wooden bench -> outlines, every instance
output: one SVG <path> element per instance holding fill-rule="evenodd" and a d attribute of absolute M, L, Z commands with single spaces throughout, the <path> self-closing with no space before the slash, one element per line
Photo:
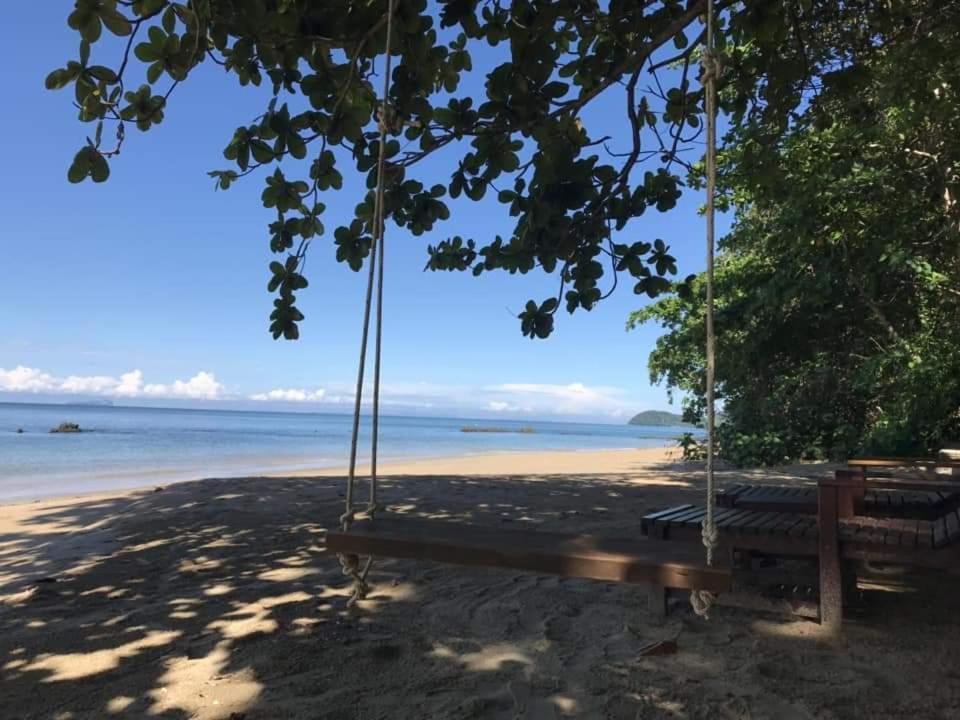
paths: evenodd
<path fill-rule="evenodd" d="M 865 488 L 855 498 L 858 514 L 872 515 L 876 514 L 907 518 L 936 519 L 950 509 L 960 507 L 960 462 L 933 458 L 866 457 L 848 460 L 848 470 L 872 478 L 895 479 L 890 483 L 883 483 L 882 487 Z M 817 486 L 782 486 L 776 485 L 739 483 L 716 492 L 717 504 L 723 507 L 736 507 L 742 509 L 814 514 L 818 511 Z M 936 480 L 936 489 L 916 490 L 895 487 L 897 478 Z M 957 483 L 953 486 L 940 484 L 954 478 Z M 950 474 L 941 474 L 945 469 Z"/>
<path fill-rule="evenodd" d="M 819 561 L 821 622 L 836 631 L 842 623 L 844 561 L 860 560 L 960 572 L 960 511 L 956 508 L 946 510 L 933 522 L 913 521 L 900 518 L 864 518 L 856 515 L 858 499 L 872 489 L 880 488 L 909 491 L 930 492 L 949 491 L 956 487 L 956 481 L 921 477 L 869 477 L 861 467 L 853 470 L 839 470 L 831 477 L 821 479 L 818 485 Z"/>
<path fill-rule="evenodd" d="M 379 517 L 375 521 L 359 520 L 347 531 L 333 530 L 327 531 L 326 544 L 329 550 L 342 554 L 367 555 L 516 570 L 538 574 L 547 574 L 611 582 L 647 584 L 651 606 L 657 613 L 665 611 L 665 589 L 698 589 L 721 593 L 730 590 L 732 573 L 729 567 L 706 567 L 701 549 L 650 542 L 642 538 L 621 538 L 480 526 L 433 520 Z"/>
<path fill-rule="evenodd" d="M 818 514 L 745 509 L 736 507 L 719 509 L 715 516 L 721 551 L 730 553 L 732 565 L 734 551 L 748 550 L 777 556 L 805 556 L 819 559 L 820 621 L 832 630 L 838 630 L 841 623 L 844 585 L 849 583 L 843 568 L 853 559 L 960 572 L 960 511 L 955 507 L 945 510 L 935 520 L 863 516 L 855 513 L 858 497 L 871 490 L 890 490 L 927 493 L 949 491 L 956 486 L 954 482 L 929 478 L 869 477 L 859 470 L 842 470 L 818 483 Z M 690 505 L 682 505 L 646 515 L 641 521 L 641 530 L 652 539 L 699 543 L 706 509 Z"/>
<path fill-rule="evenodd" d="M 751 510 L 776 511 L 815 514 L 817 510 L 817 486 L 782 486 L 739 483 L 717 491 L 717 503 L 719 507 Z M 960 506 L 960 491 L 916 491 L 873 489 L 864 492 L 862 512 L 869 515 L 879 514 L 907 518 L 934 519 L 942 515 L 945 510 Z"/>

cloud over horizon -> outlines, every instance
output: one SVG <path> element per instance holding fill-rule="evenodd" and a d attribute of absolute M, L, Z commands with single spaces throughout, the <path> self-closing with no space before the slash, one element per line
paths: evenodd
<path fill-rule="evenodd" d="M 309 391 L 300 389 L 288 389 L 278 388 L 265 393 L 257 393 L 249 396 L 249 399 L 260 402 L 269 401 L 300 402 L 320 402 L 326 397 L 326 390 L 322 388 L 313 391 Z"/>
<path fill-rule="evenodd" d="M 457 416 L 529 418 L 586 418 L 620 420 L 646 408 L 622 387 L 594 386 L 579 382 L 563 384 L 537 383 L 507 383 L 483 386 L 444 384 L 416 381 L 384 383 L 381 390 L 381 404 L 386 412 Z M 352 385 L 334 382 L 314 388 L 280 387 L 261 392 L 229 393 L 213 372 L 201 371 L 187 379 L 163 383 L 148 382 L 141 370 L 135 369 L 115 377 L 107 375 L 73 375 L 59 377 L 40 369 L 20 365 L 9 370 L 0 368 L 0 392 L 101 397 L 112 399 L 133 399 L 211 401 L 283 405 L 331 410 L 337 408 L 343 411 L 353 406 Z M 368 411 L 370 406 L 370 390 L 368 386 L 362 404 Z"/>
<path fill-rule="evenodd" d="M 175 380 L 172 384 L 145 383 L 143 373 L 138 369 L 123 374 L 118 378 L 107 376 L 84 376 L 72 375 L 62 379 L 41 370 L 20 365 L 10 370 L 0 369 L 0 391 L 16 393 L 88 395 L 112 398 L 131 398 L 142 397 L 166 399 L 216 400 L 224 397 L 224 387 L 211 372 L 201 371 L 187 380 Z"/>

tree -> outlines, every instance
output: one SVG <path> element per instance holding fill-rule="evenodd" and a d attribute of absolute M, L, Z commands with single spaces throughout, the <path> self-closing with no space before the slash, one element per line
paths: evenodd
<path fill-rule="evenodd" d="M 274 94 L 262 114 L 238 127 L 223 153 L 232 166 L 210 173 L 220 190 L 261 169 L 266 176 L 263 203 L 274 215 L 269 227 L 270 247 L 281 259 L 270 264 L 269 290 L 277 294 L 270 328 L 275 337 L 297 338 L 300 314 L 295 294 L 307 286 L 302 265 L 315 239 L 324 234 L 322 194 L 341 189 L 345 167 L 367 175 L 368 188 L 374 185 L 380 119 L 389 127 L 386 216 L 415 235 L 431 233 L 450 215 L 444 197 L 478 199 L 492 191 L 516 222 L 510 238 L 447 238 L 428 245 L 428 269 L 559 273 L 561 280 L 557 297 L 529 301 L 520 316 L 522 332 L 533 338 L 550 335 L 558 308 L 590 310 L 616 287 L 617 274 L 627 274 L 636 293 L 654 297 L 666 290 L 677 268 L 667 243 L 646 236 L 635 221 L 652 208 L 664 212 L 674 207 L 684 184 L 682 178 L 702 151 L 703 99 L 693 68 L 704 39 L 700 17 L 707 0 L 515 0 L 440 0 L 437 14 L 429 13 L 426 0 L 395 0 L 392 88 L 385 111 L 374 88 L 377 63 L 385 48 L 388 0 L 77 0 L 67 22 L 80 34 L 79 57 L 47 76 L 49 89 L 72 86 L 80 121 L 95 125 L 92 135 L 75 156 L 68 173 L 70 181 L 105 181 L 130 123 L 145 133 L 173 109 L 173 93 L 203 61 L 220 64 L 241 87 L 269 82 Z M 717 45 L 724 53 L 723 110 L 734 124 L 761 122 L 774 141 L 808 100 L 817 78 L 831 77 L 839 83 L 874 52 L 875 36 L 888 40 L 915 13 L 930 14 L 937 3 L 812 0 L 718 0 Z M 358 270 L 370 253 L 373 198 L 370 193 L 357 205 L 354 221 L 333 231 L 337 259 Z M 623 101 L 624 138 L 595 137 L 584 120 L 585 109 L 605 94 L 618 94 Z M 483 97 L 457 94 L 463 78 L 473 72 L 471 52 L 481 41 L 496 49 L 502 61 L 486 74 Z M 450 181 L 428 187 L 413 175 L 420 162 L 436 153 L 449 161 Z M 145 70 L 146 82 L 135 87 L 130 75 Z M 94 48 L 112 58 L 93 64 Z M 96 45 L 111 34 L 121 41 Z"/>
<path fill-rule="evenodd" d="M 720 433 L 721 452 L 736 463 L 751 464 L 800 457 L 842 457 L 858 451 L 892 454 L 927 452 L 960 435 L 960 118 L 960 10 L 955 6 L 907 18 L 888 44 L 874 36 L 878 49 L 842 78 L 828 77 L 774 149 L 755 152 L 765 127 L 749 123 L 731 130 L 722 159 L 725 198 L 737 206 L 735 223 L 723 246 L 717 273 L 718 381 L 727 419 Z M 682 294 L 665 298 L 632 316 L 630 323 L 658 321 L 668 330 L 650 356 L 651 377 L 685 393 L 689 417 L 700 420 L 703 400 L 703 277 L 696 277 Z"/>

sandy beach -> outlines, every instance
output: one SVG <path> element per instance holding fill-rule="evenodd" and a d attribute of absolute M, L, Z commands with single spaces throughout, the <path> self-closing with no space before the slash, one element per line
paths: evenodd
<path fill-rule="evenodd" d="M 337 561 L 324 549 L 324 534 L 342 511 L 342 470 L 298 476 L 221 479 L 0 506 L 0 718 L 7 719 L 168 718 L 175 720 L 553 718 L 960 718 L 960 618 L 956 611 L 957 583 L 934 582 L 921 593 L 871 593 L 862 616 L 850 619 L 841 644 L 830 643 L 810 621 L 720 607 L 709 622 L 696 618 L 680 599 L 666 621 L 647 613 L 642 587 L 387 560 L 374 564 L 372 594 L 351 611 L 344 606 L 350 590 Z M 501 526 L 636 535 L 642 514 L 678 503 L 702 501 L 703 468 L 678 462 L 674 449 L 515 453 L 416 461 L 383 467 L 382 502 L 407 513 Z M 766 472 L 721 471 L 721 484 L 746 480 L 809 483 L 828 468 L 807 465 Z M 678 652 L 663 657 L 640 654 L 650 642 L 676 638 Z"/>

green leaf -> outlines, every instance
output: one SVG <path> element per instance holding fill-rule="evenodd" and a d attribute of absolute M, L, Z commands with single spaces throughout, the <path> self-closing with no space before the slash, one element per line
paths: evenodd
<path fill-rule="evenodd" d="M 114 9 L 102 8 L 100 16 L 104 24 L 113 35 L 125 37 L 130 35 L 132 31 L 132 26 L 120 12 Z"/>
<path fill-rule="evenodd" d="M 268 163 L 273 161 L 275 156 L 270 146 L 265 141 L 258 139 L 256 139 L 250 142 L 249 147 L 255 160 L 259 163 Z"/>
<path fill-rule="evenodd" d="M 82 182 L 88 175 L 90 171 L 90 159 L 87 147 L 85 147 L 76 154 L 72 163 L 69 168 L 67 177 L 69 182 L 74 184 Z"/>
<path fill-rule="evenodd" d="M 158 81 L 164 69 L 163 62 L 155 62 L 149 66 L 146 75 L 148 82 L 154 84 Z"/>
<path fill-rule="evenodd" d="M 87 69 L 87 72 L 99 81 L 109 84 L 114 84 L 118 82 L 118 77 L 114 71 L 104 66 L 92 66 Z"/>
<path fill-rule="evenodd" d="M 101 153 L 91 149 L 90 170 L 90 175 L 95 183 L 100 183 L 104 182 L 109 178 L 110 170 L 108 161 Z"/>
<path fill-rule="evenodd" d="M 169 34 L 174 33 L 176 25 L 176 14 L 173 7 L 169 5 L 162 15 L 162 24 L 165 31 Z"/>

